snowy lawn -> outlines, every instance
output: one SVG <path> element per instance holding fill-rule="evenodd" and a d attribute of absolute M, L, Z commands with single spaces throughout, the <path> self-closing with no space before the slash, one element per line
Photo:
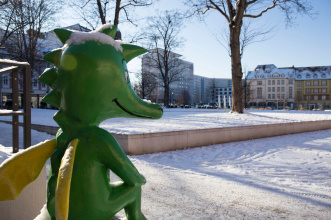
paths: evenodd
<path fill-rule="evenodd" d="M 147 218 L 152 220 L 203 219 L 323 219 L 331 219 L 331 130 L 320 131 L 240 142 L 230 143 L 185 150 L 136 156 L 129 156 L 138 169 L 147 178 L 147 183 L 143 188 L 142 208 Z M 0 122 L 0 161 L 11 155 L 11 126 Z M 283 121 L 291 120 L 289 112 L 274 112 L 272 117 L 266 113 L 256 111 L 247 115 L 254 115 L 255 119 L 261 118 L 260 122 L 274 118 L 279 114 L 279 118 L 284 115 Z M 32 140 L 34 144 L 54 137 L 44 133 L 32 131 Z M 318 120 L 316 116 L 325 118 L 328 114 L 318 112 L 317 115 L 302 111 L 300 120 L 306 117 Z M 247 118 L 246 114 L 239 116 L 235 115 L 233 121 Z M 205 114 L 192 111 L 192 114 Z M 224 119 L 230 121 L 231 117 Z M 226 111 L 223 115 L 229 115 Z M 119 215 L 124 215 L 122 211 Z"/>
<path fill-rule="evenodd" d="M 164 114 L 162 118 L 158 120 L 144 120 L 138 119 L 116 118 L 107 120 L 100 125 L 103 128 L 112 133 L 125 134 L 131 134 L 172 131 L 181 130 L 212 128 L 224 127 L 241 126 L 255 125 L 279 123 L 283 123 L 304 121 L 327 120 L 331 120 L 331 111 L 300 111 L 250 110 L 243 114 L 233 114 L 229 113 L 229 110 L 197 109 L 164 109 Z M 53 119 L 53 115 L 57 112 L 56 110 L 32 109 L 32 123 L 35 124 L 57 126 Z M 11 120 L 11 117 L 0 117 L 0 120 Z M 21 122 L 23 117 L 19 117 Z"/>

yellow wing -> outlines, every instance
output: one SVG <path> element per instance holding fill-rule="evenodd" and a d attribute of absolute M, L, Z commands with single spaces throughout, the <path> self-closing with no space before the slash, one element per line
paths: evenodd
<path fill-rule="evenodd" d="M 69 208 L 69 202 L 70 188 L 73 168 L 75 156 L 76 148 L 78 143 L 78 139 L 73 139 L 75 140 L 71 141 L 62 159 L 58 175 L 56 190 L 55 195 L 55 203 L 56 219 L 59 220 L 67 220 L 68 216 Z"/>
<path fill-rule="evenodd" d="M 38 144 L 27 149 L 19 152 L 14 155 L 2 163 L 0 167 L 0 201 L 11 200 L 16 199 L 24 188 L 30 183 L 34 181 L 39 175 L 47 159 L 51 156 L 54 151 L 56 147 L 56 139 L 52 139 Z"/>

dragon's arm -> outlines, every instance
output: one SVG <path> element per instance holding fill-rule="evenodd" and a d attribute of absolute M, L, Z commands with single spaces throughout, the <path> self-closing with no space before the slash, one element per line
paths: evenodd
<path fill-rule="evenodd" d="M 46 161 L 51 155 L 55 149 L 56 144 L 56 140 L 52 139 L 38 144 L 16 154 L 2 163 L 0 167 L 0 201 L 16 199 L 24 188 L 30 183 L 34 181 L 39 175 Z"/>
<path fill-rule="evenodd" d="M 120 178 L 124 181 L 124 183 L 132 187 L 136 186 L 140 186 L 146 183 L 145 178 L 141 175 L 121 148 L 115 138 L 108 132 L 102 129 L 98 128 L 97 127 L 97 131 L 93 133 L 95 136 L 98 147 L 98 154 L 102 162 Z"/>

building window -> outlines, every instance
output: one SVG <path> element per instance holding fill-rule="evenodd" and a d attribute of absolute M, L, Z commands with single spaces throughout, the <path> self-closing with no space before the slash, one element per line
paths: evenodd
<path fill-rule="evenodd" d="M 257 81 L 257 85 L 262 85 L 262 81 Z"/>
<path fill-rule="evenodd" d="M 37 88 L 38 87 L 38 83 L 37 79 L 34 79 L 33 83 L 33 87 Z"/>
<path fill-rule="evenodd" d="M 308 74 L 307 73 L 306 78 L 311 78 L 310 74 Z"/>
<path fill-rule="evenodd" d="M 3 85 L 8 85 L 9 82 L 8 77 L 9 76 L 4 76 L 3 79 Z"/>
<path fill-rule="evenodd" d="M 268 94 L 268 99 L 271 99 L 271 94 Z"/>
<path fill-rule="evenodd" d="M 317 81 L 315 81 L 313 82 L 314 86 L 318 86 L 319 84 L 319 82 Z"/>
<path fill-rule="evenodd" d="M 271 87 L 268 87 L 268 92 L 271 92 Z"/>
<path fill-rule="evenodd" d="M 259 69 L 256 69 L 255 72 L 258 73 L 259 73 Z"/>
<path fill-rule="evenodd" d="M 280 99 L 280 94 L 277 94 L 277 99 Z"/>
<path fill-rule="evenodd" d="M 258 78 L 260 76 L 256 75 L 255 74 L 255 78 Z"/>
<path fill-rule="evenodd" d="M 321 100 L 326 100 L 326 96 L 324 95 L 323 94 L 321 98 L 323 99 Z"/>
<path fill-rule="evenodd" d="M 306 93 L 309 94 L 311 90 L 308 88 L 306 88 Z"/>
<path fill-rule="evenodd" d="M 281 87 L 281 91 L 284 92 L 285 92 L 285 87 Z"/>
<path fill-rule="evenodd" d="M 306 81 L 306 86 L 310 86 L 311 84 L 311 82 L 310 81 Z"/>
<path fill-rule="evenodd" d="M 262 99 L 262 89 L 263 88 L 259 87 L 257 89 L 257 97 L 258 99 Z"/>
<path fill-rule="evenodd" d="M 282 99 L 285 99 L 285 94 L 281 94 Z"/>
<path fill-rule="evenodd" d="M 293 84 L 293 80 L 289 80 L 289 84 L 293 85 L 291 84 Z"/>
<path fill-rule="evenodd" d="M 272 99 L 275 99 L 275 94 L 272 94 Z"/>
<path fill-rule="evenodd" d="M 318 93 L 318 88 L 314 88 L 314 93 Z"/>
<path fill-rule="evenodd" d="M 277 80 L 277 85 L 280 85 L 280 80 Z"/>
<path fill-rule="evenodd" d="M 264 78 L 264 75 L 263 74 L 259 77 Z"/>
<path fill-rule="evenodd" d="M 306 100 L 310 100 L 310 96 L 306 96 L 305 98 Z"/>
<path fill-rule="evenodd" d="M 293 87 L 289 87 L 289 95 L 292 95 L 293 93 Z"/>
<path fill-rule="evenodd" d="M 327 93 L 327 89 L 326 88 L 322 88 L 321 91 L 321 93 Z"/>
<path fill-rule="evenodd" d="M 272 87 L 272 92 L 275 92 L 275 87 Z"/>
<path fill-rule="evenodd" d="M 283 80 L 281 80 L 281 84 L 284 85 L 285 81 Z"/>
<path fill-rule="evenodd" d="M 268 85 L 271 85 L 271 80 L 268 80 Z"/>
<path fill-rule="evenodd" d="M 318 101 L 316 100 L 318 100 L 318 96 L 314 96 L 314 100 Z"/>
<path fill-rule="evenodd" d="M 314 73 L 313 78 L 318 78 L 318 76 L 319 75 L 315 74 Z"/>
<path fill-rule="evenodd" d="M 272 80 L 272 85 L 275 85 L 275 80 Z"/>
<path fill-rule="evenodd" d="M 292 99 L 293 97 L 293 95 L 291 94 L 289 94 L 289 99 Z"/>
<path fill-rule="evenodd" d="M 328 85 L 327 84 L 327 81 L 321 81 L 321 85 L 324 86 Z"/>
<path fill-rule="evenodd" d="M 302 86 L 302 82 L 297 82 L 297 86 L 301 86 L 300 87 Z"/>
<path fill-rule="evenodd" d="M 326 78 L 326 74 L 322 74 L 321 78 L 322 76 L 322 78 Z"/>
<path fill-rule="evenodd" d="M 303 77 L 300 75 L 298 75 L 297 78 L 300 79 Z"/>
<path fill-rule="evenodd" d="M 302 89 L 298 89 L 297 92 L 298 93 L 302 93 Z"/>
<path fill-rule="evenodd" d="M 43 88 L 45 88 L 46 86 L 43 82 L 41 86 Z"/>

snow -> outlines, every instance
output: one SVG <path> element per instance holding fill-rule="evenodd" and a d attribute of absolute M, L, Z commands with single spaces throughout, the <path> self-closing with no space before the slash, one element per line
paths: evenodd
<path fill-rule="evenodd" d="M 0 62 L 5 62 L 9 64 L 16 65 L 29 65 L 29 63 L 27 62 L 21 62 L 13 60 L 7 59 L 0 59 Z"/>
<path fill-rule="evenodd" d="M 181 219 L 185 220 L 204 219 L 331 219 L 331 129 L 313 132 L 222 144 L 191 149 L 135 156 L 128 156 L 148 181 L 143 187 L 142 198 L 142 211 L 148 219 Z M 248 111 L 247 115 L 231 114 L 227 111 L 213 110 L 193 110 L 165 109 L 165 120 L 156 123 L 154 127 L 160 126 L 165 127 L 173 123 L 178 124 L 170 129 L 178 128 L 179 124 L 185 124 L 184 128 L 216 126 L 226 126 L 225 123 L 229 123 L 233 126 L 240 126 L 254 123 L 285 122 L 330 119 L 330 112 L 271 111 Z M 0 122 L 0 160 L 11 155 L 11 126 Z M 34 144 L 54 137 L 40 132 L 32 131 L 32 140 Z M 33 116 L 33 120 L 47 123 L 51 121 L 45 119 L 46 115 L 56 113 L 49 110 L 34 111 L 33 115 L 39 112 L 41 117 Z M 128 127 L 139 124 L 135 120 L 119 119 L 112 120 L 117 127 L 121 121 Z M 152 121 L 138 120 L 145 126 L 149 126 Z M 118 180 L 113 175 L 111 180 Z M 119 215 L 124 216 L 123 210 Z"/>
<path fill-rule="evenodd" d="M 182 130 L 213 128 L 226 127 L 255 125 L 281 123 L 285 123 L 305 121 L 331 120 L 331 111 L 280 111 L 272 110 L 268 111 L 264 110 L 249 110 L 244 114 L 238 114 L 230 113 L 230 110 L 216 109 L 164 109 L 164 114 L 162 118 L 158 120 L 147 120 L 124 118 L 117 118 L 106 120 L 99 126 L 112 133 L 123 134 L 133 134 L 157 132 L 162 132 Z M 37 124 L 53 126 L 58 126 L 53 119 L 53 117 L 57 110 L 52 110 L 38 109 L 32 108 L 32 123 Z M 11 116 L 2 116 L 0 120 L 6 120 L 11 121 Z M 22 122 L 22 116 L 18 119 Z"/>
<path fill-rule="evenodd" d="M 47 205 L 45 204 L 41 210 L 40 213 L 34 220 L 50 220 L 51 218 L 47 209 Z"/>
<path fill-rule="evenodd" d="M 93 31 L 91 32 L 101 32 L 106 29 L 112 29 L 113 25 L 112 25 L 108 23 L 106 24 L 100 26 L 100 27 Z"/>
<path fill-rule="evenodd" d="M 66 48 L 72 44 L 74 45 L 78 45 L 83 44 L 87 41 L 94 41 L 98 42 L 102 44 L 107 44 L 112 46 L 118 51 L 123 51 L 123 49 L 120 43 L 119 43 L 109 36 L 103 33 L 95 32 L 87 32 L 89 33 L 83 32 L 73 32 L 70 36 L 68 40 L 66 42 L 63 48 Z"/>

